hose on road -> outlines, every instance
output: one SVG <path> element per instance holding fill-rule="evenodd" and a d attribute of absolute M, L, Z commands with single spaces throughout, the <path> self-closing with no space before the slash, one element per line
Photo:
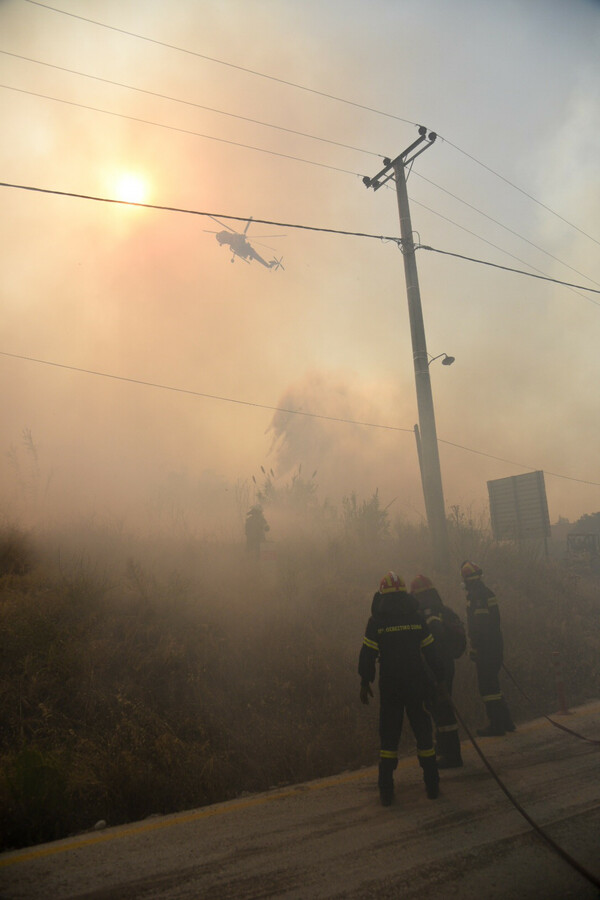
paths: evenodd
<path fill-rule="evenodd" d="M 543 717 L 555 727 L 593 745 L 600 746 L 600 740 L 595 740 L 584 736 L 562 724 L 555 721 L 549 716 L 545 714 L 541 714 L 541 717 Z M 534 707 L 534 701 L 530 698 L 526 692 L 508 669 L 504 663 L 502 666 L 506 674 L 526 700 Z"/>
<path fill-rule="evenodd" d="M 500 778 L 483 752 L 452 699 L 450 699 L 457 720 L 465 731 L 476 752 L 491 775 L 517 811 L 522 815 L 532 828 L 551 848 L 557 854 L 583 877 L 600 890 L 600 879 L 595 876 L 554 841 L 548 834 L 525 810 Z"/>

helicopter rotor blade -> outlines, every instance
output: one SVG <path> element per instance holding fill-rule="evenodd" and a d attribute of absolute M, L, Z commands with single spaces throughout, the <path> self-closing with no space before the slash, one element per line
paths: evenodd
<path fill-rule="evenodd" d="M 232 232 L 233 233 L 240 233 L 228 225 L 222 222 L 215 217 L 213 216 L 207 216 L 210 218 L 222 227 Z"/>
<path fill-rule="evenodd" d="M 259 241 L 255 241 L 253 238 L 252 243 L 252 245 L 255 245 L 265 247 L 275 252 L 277 248 L 272 247 L 263 243 Z"/>
<path fill-rule="evenodd" d="M 247 222 L 243 232 L 243 233 L 245 236 L 247 232 L 250 225 L 252 221 L 252 217 L 250 217 Z"/>

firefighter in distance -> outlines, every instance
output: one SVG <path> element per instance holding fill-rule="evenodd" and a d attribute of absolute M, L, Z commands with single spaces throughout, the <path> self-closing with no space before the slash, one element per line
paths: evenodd
<path fill-rule="evenodd" d="M 423 654 L 438 684 L 443 682 L 444 670 L 434 648 L 434 639 L 419 609 L 416 599 L 408 592 L 403 579 L 390 570 L 384 577 L 374 598 L 359 658 L 358 671 L 361 679 L 360 698 L 362 703 L 367 704 L 373 695 L 371 686 L 376 676 L 376 664 L 379 660 L 379 686 L 380 700 L 379 719 L 380 753 L 378 784 L 382 806 L 390 806 L 394 796 L 393 774 L 398 764 L 398 748 L 405 710 L 416 741 L 418 762 L 423 772 L 423 778 L 428 799 L 436 799 L 439 793 L 439 776 L 433 744 L 431 720 L 425 708 L 425 702 L 430 699 L 431 683 L 422 658 Z"/>
<path fill-rule="evenodd" d="M 455 660 L 466 651 L 466 637 L 464 627 L 457 614 L 443 603 L 439 593 L 428 576 L 418 575 L 411 583 L 411 592 L 418 601 L 420 609 L 433 636 L 444 671 L 444 681 L 447 691 L 437 694 L 432 704 L 431 710 L 436 729 L 435 738 L 438 769 L 463 767 L 463 763 L 457 722 L 451 700 L 452 688 L 455 671 Z"/>
<path fill-rule="evenodd" d="M 247 552 L 251 554 L 255 559 L 259 558 L 261 545 L 266 539 L 266 534 L 270 529 L 260 505 L 254 505 L 247 514 L 245 525 L 246 546 Z"/>
<path fill-rule="evenodd" d="M 507 704 L 500 687 L 499 672 L 503 662 L 503 639 L 497 598 L 482 579 L 482 568 L 470 561 L 465 561 L 461 567 L 461 573 L 467 596 L 467 623 L 470 645 L 470 658 L 475 662 L 479 692 L 487 713 L 488 723 L 484 728 L 476 730 L 479 736 L 501 736 L 516 729 Z"/>

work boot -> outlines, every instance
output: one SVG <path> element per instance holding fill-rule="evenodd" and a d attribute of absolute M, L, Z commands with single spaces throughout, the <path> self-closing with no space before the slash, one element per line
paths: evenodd
<path fill-rule="evenodd" d="M 463 767 L 463 762 L 462 758 L 457 759 L 453 759 L 448 757 L 442 757 L 437 759 L 437 765 L 438 769 L 446 769 Z"/>
<path fill-rule="evenodd" d="M 439 795 L 439 779 L 438 766 L 435 757 L 419 757 L 419 763 L 423 771 L 423 779 L 425 784 L 426 794 L 429 799 L 437 799 Z"/>
<path fill-rule="evenodd" d="M 479 737 L 498 736 L 503 736 L 506 730 L 503 711 L 502 702 L 500 699 L 485 701 L 485 705 L 489 723 L 485 728 L 477 729 L 477 733 Z"/>
<path fill-rule="evenodd" d="M 499 726 L 493 726 L 490 722 L 485 728 L 477 729 L 476 734 L 481 737 L 498 736 L 505 736 L 505 730 L 498 727 Z"/>
<path fill-rule="evenodd" d="M 426 792 L 428 799 L 437 799 L 439 795 L 439 779 L 436 781 L 425 782 Z"/>
<path fill-rule="evenodd" d="M 382 759 L 379 763 L 379 772 L 378 783 L 381 805 L 388 808 L 392 803 L 394 796 L 394 791 L 393 772 L 397 764 L 397 760 L 391 759 Z"/>
<path fill-rule="evenodd" d="M 505 699 L 503 698 L 500 702 L 501 715 L 504 727 L 506 732 L 512 732 L 516 731 L 516 728 Z"/>
<path fill-rule="evenodd" d="M 458 729 L 441 733 L 438 739 L 438 749 L 441 755 L 437 760 L 437 765 L 438 769 L 458 768 L 463 766 Z"/>

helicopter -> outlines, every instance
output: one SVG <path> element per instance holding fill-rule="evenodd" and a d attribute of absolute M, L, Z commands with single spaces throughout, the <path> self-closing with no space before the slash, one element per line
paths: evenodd
<path fill-rule="evenodd" d="M 274 258 L 268 261 L 261 257 L 248 240 L 246 236 L 249 227 L 252 221 L 252 216 L 247 222 L 243 232 L 238 232 L 229 226 L 210 215 L 210 218 L 226 230 L 217 232 L 205 229 L 206 233 L 214 233 L 219 244 L 229 246 L 232 252 L 231 263 L 235 262 L 235 258 L 237 257 L 249 263 L 253 260 L 258 262 L 265 267 L 269 269 L 284 269 L 282 262 L 282 257 L 279 259 Z M 268 235 L 264 237 L 280 237 L 283 235 Z"/>

